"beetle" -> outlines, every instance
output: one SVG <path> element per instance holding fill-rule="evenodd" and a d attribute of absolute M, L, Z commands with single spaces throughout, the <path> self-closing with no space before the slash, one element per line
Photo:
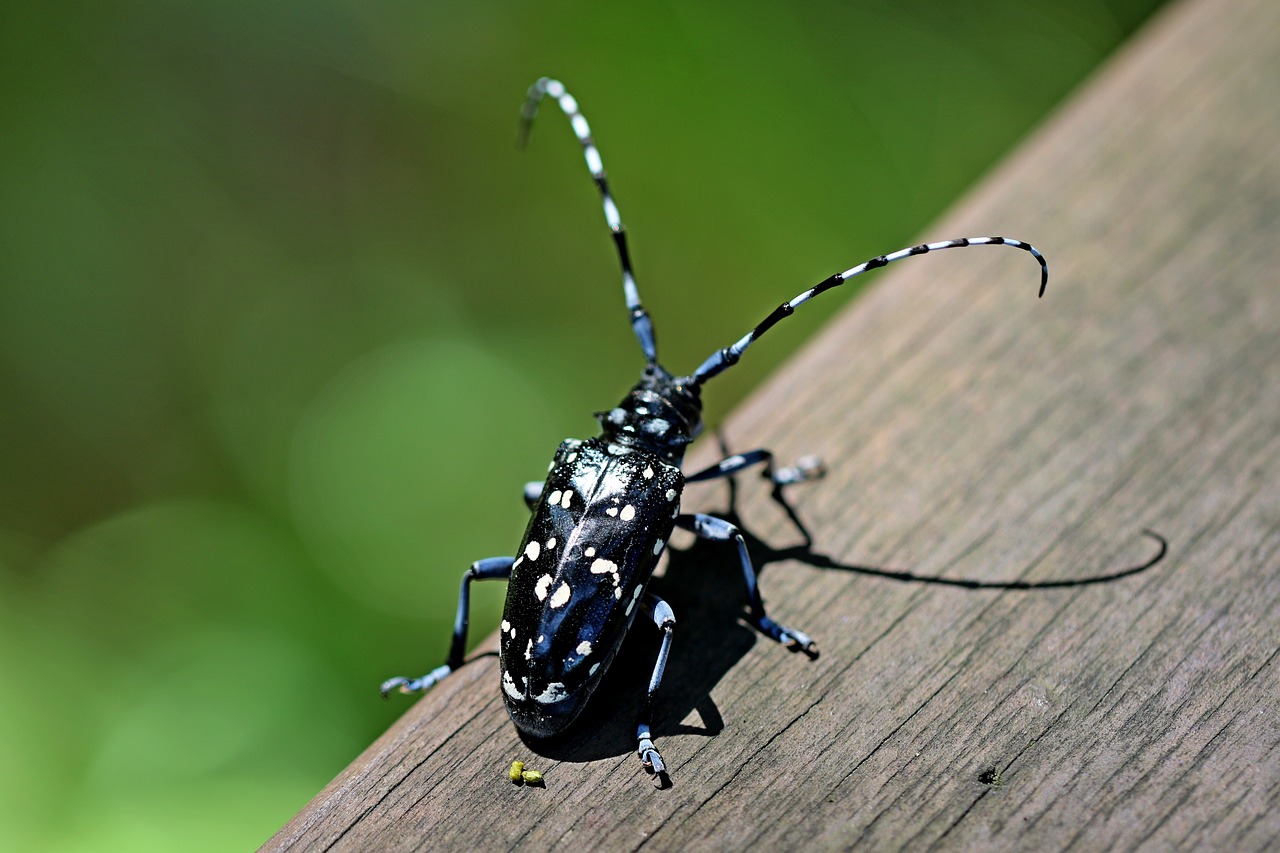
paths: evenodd
<path fill-rule="evenodd" d="M 652 320 L 641 302 L 632 268 L 623 224 L 588 124 L 573 97 L 558 80 L 543 77 L 531 86 L 521 111 L 520 145 L 525 143 L 543 97 L 553 98 L 568 119 L 599 191 L 621 267 L 626 309 L 646 363 L 640 378 L 616 407 L 597 414 L 601 434 L 586 440 L 567 439 L 559 445 L 544 483 L 527 483 L 524 496 L 532 514 L 517 555 L 475 561 L 463 575 L 449 653 L 443 665 L 418 678 L 395 677 L 381 683 L 381 694 L 423 692 L 463 665 L 468 628 L 470 583 L 479 580 L 508 580 L 500 637 L 501 688 L 509 715 L 520 730 L 536 738 L 562 733 L 581 712 L 640 613 L 661 631 L 661 643 L 636 728 L 637 755 L 660 787 L 666 778 L 666 765 L 652 739 L 651 716 L 672 644 L 675 616 L 669 605 L 646 588 L 673 529 L 681 528 L 701 538 L 736 545 L 752 627 L 794 652 L 817 657 L 817 645 L 806 633 L 775 622 L 766 612 L 744 538 L 732 523 L 708 514 L 679 512 L 685 485 L 728 477 L 758 464 L 776 489 L 822 476 L 822 463 L 810 458 L 788 467 L 775 467 L 772 452 L 762 449 L 734 455 L 688 476 L 680 469 L 687 446 L 702 432 L 701 386 L 736 363 L 751 344 L 802 304 L 860 274 L 906 258 L 944 249 L 984 245 L 1008 246 L 1029 252 L 1040 263 L 1040 296 L 1044 294 L 1049 271 L 1043 255 L 1029 243 L 1004 237 L 971 237 L 917 245 L 871 259 L 832 276 L 778 306 L 744 337 L 712 354 L 689 375 L 674 375 L 659 364 Z"/>

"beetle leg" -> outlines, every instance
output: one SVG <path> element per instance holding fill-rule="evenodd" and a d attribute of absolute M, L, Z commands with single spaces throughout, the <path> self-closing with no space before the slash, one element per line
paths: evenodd
<path fill-rule="evenodd" d="M 818 652 L 815 642 L 805 633 L 779 624 L 768 617 L 758 587 L 755 570 L 752 565 L 745 540 L 737 527 L 727 521 L 705 514 L 679 515 L 675 521 L 676 526 L 692 532 L 701 538 L 716 541 L 734 541 L 737 546 L 746 588 L 751 624 L 763 634 L 795 651 L 802 651 L 811 658 L 817 658 Z"/>
<path fill-rule="evenodd" d="M 656 663 L 650 679 L 646 700 L 637 728 L 637 752 L 645 767 L 653 773 L 654 782 L 657 787 L 664 787 L 667 782 L 665 764 L 653 743 L 650 728 L 654 698 L 662 680 L 669 655 L 675 622 L 674 612 L 664 600 L 653 594 L 647 594 L 643 605 L 649 612 L 654 623 L 662 632 L 662 639 Z"/>
<path fill-rule="evenodd" d="M 815 456 L 803 456 L 795 465 L 774 469 L 773 452 L 766 449 L 758 449 L 747 453 L 731 455 L 715 465 L 685 478 L 687 483 L 730 477 L 747 467 L 764 462 L 763 476 L 772 483 L 771 498 L 780 505 L 803 538 L 806 548 L 812 544 L 812 536 L 783 493 L 784 486 L 820 478 L 825 475 L 825 467 L 821 459 Z M 730 481 L 732 507 L 734 483 Z M 722 440 L 721 447 L 728 451 Z"/>
<path fill-rule="evenodd" d="M 379 688 L 384 698 L 395 689 L 407 694 L 426 691 L 463 664 L 469 623 L 469 600 L 470 584 L 473 580 L 510 579 L 515 557 L 495 557 L 477 561 L 465 572 L 462 578 L 450 651 L 445 664 L 418 678 L 395 677 L 384 681 Z"/>
<path fill-rule="evenodd" d="M 523 495 L 524 501 L 530 510 L 533 511 L 541 497 L 545 483 L 538 481 L 531 481 L 524 484 Z"/>
<path fill-rule="evenodd" d="M 766 449 L 758 449 L 746 453 L 733 455 L 706 469 L 686 477 L 686 482 L 696 482 L 728 477 L 747 467 L 764 462 L 766 467 L 762 475 L 776 486 L 789 485 L 819 478 L 825 475 L 825 467 L 821 459 L 815 456 L 803 456 L 795 465 L 774 469 L 774 453 Z"/>

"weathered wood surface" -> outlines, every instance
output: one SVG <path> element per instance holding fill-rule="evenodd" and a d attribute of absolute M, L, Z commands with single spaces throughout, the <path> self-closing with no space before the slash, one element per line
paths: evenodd
<path fill-rule="evenodd" d="M 672 789 L 653 791 L 630 750 L 630 726 L 654 647 L 644 631 L 598 695 L 593 714 L 565 744 L 523 744 L 503 711 L 494 656 L 477 659 L 418 703 L 267 844 L 267 849 L 589 849 L 682 849 L 902 847 L 1275 849 L 1280 840 L 1280 612 L 1280 5 L 1270 0 L 1191 0 L 1166 11 L 929 237 L 1005 232 L 1035 241 L 1048 253 L 1054 274 L 1045 300 L 1035 300 L 1035 264 L 1021 252 L 981 249 L 918 260 L 889 272 L 731 419 L 726 433 L 736 447 L 771 446 L 785 459 L 816 450 L 833 464 L 829 480 L 795 491 L 796 505 L 816 538 L 811 554 L 790 548 L 798 537 L 754 477 L 739 486 L 738 514 L 761 544 L 762 585 L 775 617 L 814 633 L 824 653 L 813 663 L 759 638 L 742 624 L 731 558 L 703 545 L 674 555 L 663 590 L 680 620 L 655 730 L 674 777 Z M 1157 549 L 1144 527 L 1168 537 L 1169 557 L 1149 571 L 1110 583 L 1046 589 L 973 589 L 865 575 L 860 566 L 987 581 L 1080 579 L 1145 560 Z M 546 789 L 512 787 L 503 777 L 515 757 L 545 771 Z M 723 510 L 726 488 L 704 486 L 685 505 Z"/>

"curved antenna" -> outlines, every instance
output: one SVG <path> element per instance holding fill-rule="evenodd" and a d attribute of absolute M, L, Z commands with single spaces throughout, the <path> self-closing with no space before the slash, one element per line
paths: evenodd
<path fill-rule="evenodd" d="M 972 237 L 917 245 L 871 259 L 840 273 L 834 275 L 779 306 L 749 333 L 730 346 L 719 350 L 707 359 L 689 378 L 692 385 L 699 386 L 708 379 L 722 372 L 737 362 L 743 351 L 781 319 L 792 314 L 797 307 L 812 298 L 843 283 L 852 277 L 902 259 L 939 250 L 981 245 L 1005 245 L 1024 250 L 1033 255 L 1041 265 L 1041 281 L 1039 295 L 1043 297 L 1048 277 L 1047 263 L 1039 251 L 1032 245 L 1012 238 L 993 236 L 989 237 Z"/>
<path fill-rule="evenodd" d="M 618 209 L 609 191 L 602 162 L 593 140 L 588 123 L 580 111 L 576 100 L 557 79 L 542 77 L 531 86 L 521 110 L 521 122 L 518 143 L 522 149 L 525 145 L 541 99 L 546 96 L 553 98 L 567 117 L 578 140 L 582 146 L 588 168 L 601 193 L 605 217 L 612 234 L 622 268 L 624 292 L 631 324 L 647 361 L 651 364 L 657 363 L 656 344 L 652 323 L 647 310 L 642 306 L 631 266 L 624 228 Z"/>

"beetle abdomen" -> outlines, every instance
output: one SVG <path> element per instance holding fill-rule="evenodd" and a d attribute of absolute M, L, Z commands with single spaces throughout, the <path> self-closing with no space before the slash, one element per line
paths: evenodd
<path fill-rule="evenodd" d="M 613 444 L 599 438 L 581 442 L 570 440 L 561 445 L 525 535 L 508 586 L 501 641 L 502 688 L 508 711 L 520 729 L 536 736 L 548 736 L 563 730 L 582 710 L 635 617 L 646 586 L 674 524 L 684 480 L 679 469 L 640 449 Z"/>

